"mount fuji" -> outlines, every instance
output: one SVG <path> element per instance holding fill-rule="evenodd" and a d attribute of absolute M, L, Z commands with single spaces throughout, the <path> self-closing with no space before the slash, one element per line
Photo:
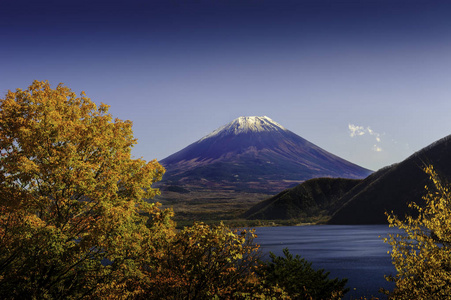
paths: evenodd
<path fill-rule="evenodd" d="M 214 131 L 196 142 L 160 161 L 167 171 L 162 182 L 165 186 L 222 188 L 237 191 L 275 193 L 309 179 L 319 177 L 365 178 L 372 172 L 328 152 L 288 130 L 276 122 L 265 116 L 261 117 L 253 116 L 249 117 L 240 117 Z"/>

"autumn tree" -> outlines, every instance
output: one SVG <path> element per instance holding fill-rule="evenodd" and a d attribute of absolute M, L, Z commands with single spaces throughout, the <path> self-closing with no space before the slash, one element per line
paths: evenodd
<path fill-rule="evenodd" d="M 149 264 L 149 278 L 145 299 L 236 299 L 250 297 L 251 293 L 259 293 L 255 290 L 258 286 L 254 272 L 257 267 L 258 247 L 253 242 L 255 235 L 252 230 L 233 230 L 222 224 L 212 226 L 202 223 L 196 223 L 192 226 L 183 228 L 168 244 L 158 264 Z"/>
<path fill-rule="evenodd" d="M 83 92 L 79 98 L 68 88 L 60 84 L 53 90 L 47 82 L 36 81 L 27 89 L 8 93 L 0 102 L 0 298 L 80 298 L 103 291 L 121 290 L 122 296 L 139 292 L 133 285 L 133 278 L 139 280 L 144 276 L 134 260 L 156 252 L 155 239 L 172 234 L 171 211 L 160 211 L 157 206 L 143 201 L 159 193 L 151 184 L 161 179 L 164 169 L 155 161 L 148 162 L 131 158 L 131 148 L 136 142 L 132 133 L 132 122 L 112 118 L 105 103 L 97 107 Z"/>
<path fill-rule="evenodd" d="M 391 257 L 397 271 L 396 276 L 388 276 L 387 280 L 396 282 L 394 292 L 388 293 L 391 299 L 451 299 L 451 194 L 449 188 L 439 178 L 433 167 L 429 166 L 425 169 L 433 184 L 432 188 L 426 187 L 427 193 L 424 197 L 425 206 L 420 206 L 414 202 L 409 205 L 418 212 L 418 216 L 407 216 L 403 221 L 392 213 L 387 215 L 390 226 L 399 228 L 403 233 L 397 234 L 391 234 L 385 241 L 392 245 Z"/>

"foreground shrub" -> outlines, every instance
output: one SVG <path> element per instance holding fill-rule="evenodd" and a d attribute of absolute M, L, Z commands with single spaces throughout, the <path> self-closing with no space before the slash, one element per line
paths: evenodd
<path fill-rule="evenodd" d="M 280 256 L 276 257 L 273 253 L 269 253 L 271 261 L 264 264 L 263 268 L 258 273 L 262 276 L 268 284 L 280 286 L 289 295 L 291 299 L 340 299 L 349 289 L 345 287 L 348 279 L 328 279 L 329 272 L 326 272 L 322 269 L 314 270 L 311 263 L 302 258 L 298 255 L 294 256 L 290 254 L 288 249 L 283 249 L 284 257 Z"/>
<path fill-rule="evenodd" d="M 255 235 L 253 231 L 239 230 L 232 230 L 222 224 L 211 226 L 201 223 L 196 223 L 192 226 L 185 228 L 176 234 L 172 240 L 168 242 L 158 263 L 148 268 L 148 276 L 149 280 L 145 297 L 155 299 L 212 299 L 216 297 L 222 299 L 234 299 L 243 297 L 256 287 L 255 272 L 257 266 L 258 246 L 253 243 Z"/>

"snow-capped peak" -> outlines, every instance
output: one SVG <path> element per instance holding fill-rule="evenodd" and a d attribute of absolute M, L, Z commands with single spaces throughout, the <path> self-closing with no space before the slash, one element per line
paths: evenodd
<path fill-rule="evenodd" d="M 247 116 L 249 117 L 242 116 L 223 126 L 217 129 L 203 138 L 200 140 L 202 140 L 223 134 L 234 134 L 236 135 L 242 133 L 255 132 L 274 131 L 278 131 L 282 130 L 285 131 L 287 130 L 282 126 L 268 117 L 266 116 L 258 117 L 260 116 Z"/>

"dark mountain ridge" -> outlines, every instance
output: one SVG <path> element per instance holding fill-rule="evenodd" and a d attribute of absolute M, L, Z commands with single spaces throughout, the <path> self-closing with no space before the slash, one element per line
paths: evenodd
<path fill-rule="evenodd" d="M 423 168 L 427 165 L 432 165 L 444 182 L 449 182 L 451 175 L 451 135 L 437 141 L 417 152 L 401 162 L 381 169 L 369 176 L 343 196 L 341 200 L 344 204 L 332 217 L 329 224 L 383 224 L 388 222 L 384 212 L 392 212 L 401 217 L 413 213 L 408 207 L 408 203 L 415 202 L 421 205 L 425 202 L 422 198 L 425 193 L 425 185 L 430 185 L 428 175 L 424 173 Z"/>
<path fill-rule="evenodd" d="M 257 204 L 247 211 L 244 215 L 247 219 L 274 220 L 301 219 L 306 220 L 310 218 L 320 219 L 324 217 L 328 217 L 338 209 L 342 204 L 340 200 L 343 195 L 363 180 L 359 179 L 325 178 L 314 178 L 306 181 L 292 188 L 286 190 L 272 197 Z"/>
<path fill-rule="evenodd" d="M 401 162 L 383 168 L 361 180 L 356 180 L 337 178 L 320 178 L 308 180 L 297 186 L 283 191 L 276 195 L 260 202 L 249 209 L 243 216 L 248 219 L 271 220 L 289 220 L 299 222 L 325 221 L 330 217 L 329 224 L 387 224 L 387 219 L 385 212 L 393 212 L 402 218 L 407 214 L 415 215 L 415 211 L 408 209 L 408 203 L 415 202 L 422 206 L 423 202 L 422 196 L 426 193 L 424 186 L 431 184 L 428 177 L 422 169 L 427 165 L 433 165 L 441 178 L 445 183 L 449 182 L 451 177 L 451 135 L 432 143 Z"/>

